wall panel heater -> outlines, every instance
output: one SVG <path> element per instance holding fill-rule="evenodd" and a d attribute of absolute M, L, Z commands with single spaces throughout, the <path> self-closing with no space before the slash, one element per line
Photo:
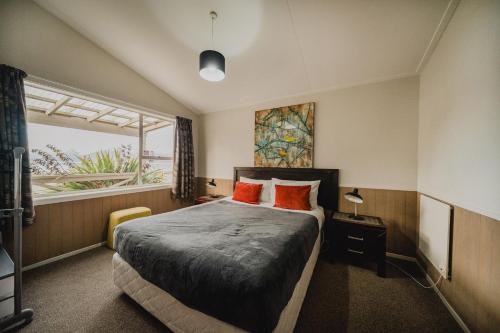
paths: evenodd
<path fill-rule="evenodd" d="M 419 236 L 419 240 L 418 247 L 421 252 L 438 270 L 444 278 L 450 278 L 450 261 L 451 251 L 450 247 L 452 215 L 452 206 L 424 195 L 420 195 Z"/>

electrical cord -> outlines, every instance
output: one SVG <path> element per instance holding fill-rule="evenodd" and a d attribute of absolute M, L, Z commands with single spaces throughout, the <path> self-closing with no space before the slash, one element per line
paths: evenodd
<path fill-rule="evenodd" d="M 386 263 L 387 263 L 393 266 L 416 283 L 421 287 L 425 289 L 429 289 L 433 288 L 439 284 L 442 278 L 441 274 L 437 281 L 432 283 L 431 285 L 427 286 L 423 284 L 419 281 L 412 275 L 401 267 L 387 259 L 386 258 Z M 321 228 L 321 239 L 320 252 L 323 253 L 327 252 L 330 246 L 329 242 L 326 239 L 325 230 Z M 322 246 L 325 245 L 327 246 Z"/>
<path fill-rule="evenodd" d="M 441 274 L 437 281 L 428 286 L 426 286 L 419 281 L 412 275 L 398 265 L 386 259 L 386 262 L 396 268 L 411 279 L 420 286 L 425 289 L 429 289 L 433 288 L 437 285 L 438 285 L 442 278 L 442 276 Z"/>

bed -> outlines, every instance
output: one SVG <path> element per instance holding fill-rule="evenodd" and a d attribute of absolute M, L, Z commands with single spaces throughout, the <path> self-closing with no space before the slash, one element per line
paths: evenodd
<path fill-rule="evenodd" d="M 115 230 L 115 247 L 117 251 L 113 257 L 113 282 L 134 300 L 175 332 L 290 332 L 294 329 L 321 246 L 321 231 L 326 214 L 336 209 L 338 200 L 338 169 L 329 169 L 234 168 L 234 182 L 243 177 L 258 179 L 321 180 L 318 195 L 319 207 L 307 212 L 273 208 L 270 204 L 250 205 L 226 199 L 124 223 Z"/>

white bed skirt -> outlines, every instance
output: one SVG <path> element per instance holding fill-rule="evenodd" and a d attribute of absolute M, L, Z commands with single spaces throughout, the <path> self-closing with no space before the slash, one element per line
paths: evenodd
<path fill-rule="evenodd" d="M 144 308 L 174 332 L 224 332 L 246 332 L 239 328 L 196 310 L 188 307 L 160 288 L 145 280 L 126 262 L 115 252 L 112 262 L 114 284 L 122 290 Z M 314 246 L 310 257 L 295 288 L 291 298 L 281 314 L 279 322 L 273 332 L 293 332 L 319 254 L 321 243 L 321 232 L 320 232 Z"/>

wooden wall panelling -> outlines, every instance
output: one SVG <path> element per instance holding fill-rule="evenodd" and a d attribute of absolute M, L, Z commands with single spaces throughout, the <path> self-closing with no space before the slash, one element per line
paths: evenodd
<path fill-rule="evenodd" d="M 484 231 L 482 234 L 483 237 L 480 242 L 481 246 L 481 250 L 480 255 L 484 261 L 482 266 L 484 270 L 485 277 L 483 287 L 480 294 L 482 309 L 479 313 L 478 320 L 478 330 L 491 331 L 500 327 L 500 238 L 500 221 L 485 216 L 481 216 L 482 227 Z"/>
<path fill-rule="evenodd" d="M 176 204 L 176 201 L 172 200 L 170 197 L 170 191 L 153 191 L 149 193 L 152 195 L 151 202 L 155 202 L 155 206 L 156 214 L 164 213 L 179 208 Z M 167 203 L 168 204 L 163 204 L 163 203 Z"/>
<path fill-rule="evenodd" d="M 418 205 L 417 200 L 418 195 L 416 191 L 405 191 L 405 220 L 403 231 L 403 233 L 408 241 L 404 245 L 410 247 L 405 248 L 405 252 L 409 253 L 413 253 L 414 257 L 416 254 L 417 241 L 418 237 L 417 218 Z"/>
<path fill-rule="evenodd" d="M 71 217 L 73 221 L 73 225 L 72 234 L 73 234 L 71 248 L 72 251 L 85 247 L 84 236 L 84 216 L 85 212 L 84 207 L 84 200 L 76 201 L 72 202 L 72 213 Z"/>
<path fill-rule="evenodd" d="M 37 261 L 41 261 L 49 258 L 49 210 L 47 206 L 42 206 L 37 210 L 37 214 L 35 222 L 39 225 L 36 229 L 36 236 L 35 245 L 36 243 L 35 260 Z"/>
<path fill-rule="evenodd" d="M 108 228 L 109 216 L 113 210 L 112 209 L 112 197 L 103 197 L 102 200 L 102 210 L 100 224 L 100 237 L 101 241 L 105 241 L 107 238 Z"/>
<path fill-rule="evenodd" d="M 73 212 L 73 206 L 72 202 L 65 202 L 61 204 L 61 230 L 62 246 L 62 250 L 61 254 L 69 252 L 73 250 L 72 243 L 73 245 L 73 220 L 72 216 Z M 33 227 L 34 228 L 38 227 L 35 224 Z M 26 243 L 28 242 L 23 242 L 23 247 Z M 34 208 L 37 210 L 39 206 Z"/>
<path fill-rule="evenodd" d="M 63 253 L 62 250 L 62 203 L 57 203 L 59 204 L 54 204 L 48 212 L 48 219 L 50 222 L 48 225 L 49 239 L 48 237 L 49 253 L 49 257 L 54 257 L 59 255 Z"/>
<path fill-rule="evenodd" d="M 453 261 L 456 261 L 456 265 L 452 269 L 452 273 L 458 283 L 454 289 L 453 295 L 458 308 L 456 310 L 462 313 L 462 317 L 465 322 L 473 322 L 477 315 L 478 291 L 479 286 L 475 281 L 480 283 L 479 258 L 480 224 L 480 216 L 465 210 L 457 209 L 455 211 L 458 217 L 454 224 L 454 229 L 456 229 L 456 234 L 454 231 Z M 468 238 L 472 235 L 476 235 L 477 237 Z"/>
<path fill-rule="evenodd" d="M 124 194 L 126 195 L 112 196 L 111 199 L 111 210 L 114 211 L 125 209 L 127 206 L 126 198 L 128 194 Z M 147 195 L 146 193 L 143 195 Z"/>
<path fill-rule="evenodd" d="M 442 281 L 438 287 L 443 295 L 469 328 L 473 332 L 497 332 L 500 325 L 500 241 L 500 221 L 454 206 L 454 220 L 452 238 L 451 279 Z M 422 253 L 418 252 L 417 258 L 432 279 L 436 281 L 439 276 L 437 269 L 428 261 Z"/>
<path fill-rule="evenodd" d="M 98 198 L 93 198 L 95 199 L 87 200 L 89 203 L 89 211 L 90 215 L 89 222 L 91 226 L 91 233 L 88 239 L 88 244 L 91 245 L 96 244 L 104 240 L 101 234 L 101 226 L 102 222 L 101 221 L 102 217 L 103 201 Z"/>
<path fill-rule="evenodd" d="M 126 200 L 126 205 L 127 207 L 140 206 L 145 206 L 150 208 L 153 210 L 154 205 L 150 202 L 149 197 L 150 199 L 149 193 L 131 193 L 124 196 Z"/>
<path fill-rule="evenodd" d="M 481 216 L 481 231 L 482 229 L 480 244 L 480 267 L 482 267 L 480 280 L 483 281 L 482 287 L 479 294 L 480 304 L 478 314 L 477 323 L 478 331 L 492 331 L 500 327 L 500 236 L 500 222 L 485 216 Z"/>
<path fill-rule="evenodd" d="M 91 199 L 82 201 L 83 207 L 83 228 L 84 232 L 83 237 L 83 248 L 97 243 L 93 243 L 94 239 L 93 235 L 94 231 L 94 224 L 98 223 L 99 220 L 94 218 L 93 214 L 93 210 L 97 208 L 97 204 Z"/>

